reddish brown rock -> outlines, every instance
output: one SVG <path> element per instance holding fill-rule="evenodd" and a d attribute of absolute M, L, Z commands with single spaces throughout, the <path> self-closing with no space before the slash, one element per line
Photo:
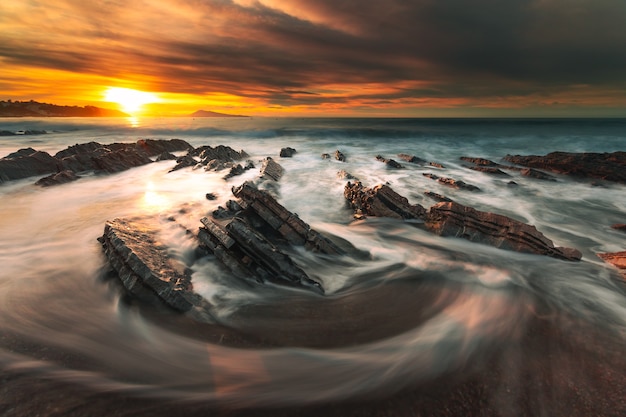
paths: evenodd
<path fill-rule="evenodd" d="M 428 230 L 439 235 L 459 237 L 472 241 L 491 245 L 498 248 L 527 253 L 541 254 L 561 259 L 573 261 L 580 260 L 582 254 L 577 249 L 569 248 L 555 247 L 552 241 L 546 237 L 533 226 L 518 221 L 502 215 L 488 212 L 482 212 L 454 202 L 443 202 L 431 207 L 425 224 Z"/>
<path fill-rule="evenodd" d="M 471 184 L 468 184 L 460 180 L 455 180 L 451 178 L 445 177 L 440 177 L 434 174 L 430 173 L 423 173 L 423 176 L 437 181 L 442 184 L 453 188 L 466 190 L 469 191 L 480 191 L 480 188 Z"/>
<path fill-rule="evenodd" d="M 530 155 L 531 156 L 511 155 L 507 155 L 504 159 L 510 162 L 527 167 L 540 169 L 580 178 L 602 179 L 608 181 L 626 184 L 626 152 L 600 153 L 578 153 L 554 152 L 544 156 Z"/>
<path fill-rule="evenodd" d="M 617 268 L 622 278 L 626 281 L 626 251 L 620 251 L 622 252 L 606 253 L 599 253 L 598 256 L 606 262 L 611 264 Z"/>
<path fill-rule="evenodd" d="M 616 230 L 626 232 L 626 224 L 618 223 L 616 224 L 611 225 L 611 229 L 612 228 Z"/>
<path fill-rule="evenodd" d="M 401 159 L 407 162 L 415 164 L 423 165 L 427 163 L 427 161 L 416 156 L 403 153 L 396 155 Z"/>
<path fill-rule="evenodd" d="M 399 169 L 404 168 L 401 164 L 394 160 L 385 158 L 381 155 L 377 155 L 376 158 L 377 160 L 386 164 L 388 168 Z"/>
<path fill-rule="evenodd" d="M 58 173 L 42 178 L 34 184 L 45 187 L 51 186 L 58 185 L 74 181 L 79 179 L 80 177 L 76 175 L 73 171 L 65 170 Z"/>

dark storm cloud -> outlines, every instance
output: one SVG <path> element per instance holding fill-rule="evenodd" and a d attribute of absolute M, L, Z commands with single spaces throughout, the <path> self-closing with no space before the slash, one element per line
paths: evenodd
<path fill-rule="evenodd" d="M 142 9 L 117 1 L 102 5 L 66 0 L 50 10 L 67 10 L 75 16 L 66 26 L 59 26 L 45 38 L 52 26 L 33 27 L 31 31 L 18 38 L 9 33 L 0 33 L 0 57 L 11 63 L 116 76 L 130 73 L 152 77 L 161 91 L 193 93 L 224 92 L 283 103 L 296 102 L 313 103 L 348 100 L 327 92 L 323 98 L 320 90 L 329 85 L 399 84 L 393 92 L 365 93 L 354 91 L 352 97 L 383 101 L 411 97 L 485 97 L 564 89 L 581 84 L 624 91 L 626 83 L 626 1 L 622 0 L 373 0 L 266 0 L 262 2 L 217 0 L 163 1 L 148 3 Z"/>

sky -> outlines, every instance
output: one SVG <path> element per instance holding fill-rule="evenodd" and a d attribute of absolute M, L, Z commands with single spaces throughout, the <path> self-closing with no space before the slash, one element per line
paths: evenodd
<path fill-rule="evenodd" d="M 156 102 L 140 107 L 144 115 L 182 115 L 201 109 L 236 114 L 271 116 L 500 117 L 626 117 L 626 0 L 99 0 L 0 0 L 0 100 L 33 100 L 64 105 L 91 105 L 114 108 L 120 104 L 106 101 L 107 87 L 126 88 L 152 93 Z"/>

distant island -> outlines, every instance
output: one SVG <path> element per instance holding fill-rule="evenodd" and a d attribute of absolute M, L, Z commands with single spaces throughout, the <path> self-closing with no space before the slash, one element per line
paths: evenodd
<path fill-rule="evenodd" d="M 189 115 L 189 117 L 247 117 L 249 116 L 241 115 L 237 115 L 227 114 L 216 112 L 204 110 L 199 110 Z"/>
<path fill-rule="evenodd" d="M 0 117 L 129 117 L 131 116 L 121 111 L 91 106 L 80 107 L 78 106 L 62 106 L 45 103 L 40 103 L 32 100 L 28 101 L 9 101 L 0 101 Z"/>

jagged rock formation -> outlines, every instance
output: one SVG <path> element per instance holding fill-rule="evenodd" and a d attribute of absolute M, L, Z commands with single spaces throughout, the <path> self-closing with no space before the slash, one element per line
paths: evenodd
<path fill-rule="evenodd" d="M 268 193 L 255 187 L 251 182 L 247 182 L 233 189 L 234 196 L 238 198 L 238 202 L 230 201 L 227 209 L 218 210 L 211 218 L 206 217 L 201 220 L 204 227 L 199 230 L 198 238 L 235 276 L 245 279 L 254 279 L 260 282 L 270 281 L 279 284 L 309 288 L 324 293 L 321 284 L 312 279 L 287 256 L 279 247 L 285 244 L 303 246 L 307 249 L 319 253 L 334 255 L 346 254 L 345 250 L 337 244 L 313 229 L 307 224 L 280 204 Z"/>
<path fill-rule="evenodd" d="M 626 152 L 600 153 L 581 153 L 553 152 L 544 156 L 530 155 L 531 156 L 511 155 L 505 156 L 505 160 L 512 163 L 528 167 L 551 171 L 561 174 L 579 178 L 585 178 L 602 179 L 608 181 L 626 184 Z"/>
<path fill-rule="evenodd" d="M 400 219 L 419 219 L 424 221 L 424 227 L 431 232 L 443 236 L 450 236 L 459 237 L 472 241 L 491 245 L 498 248 L 512 250 L 520 252 L 540 254 L 567 260 L 579 260 L 582 255 L 577 249 L 556 247 L 553 243 L 534 227 L 502 215 L 487 212 L 483 212 L 452 202 L 442 202 L 435 205 L 427 211 L 420 205 L 411 205 L 406 198 L 398 194 L 386 185 L 379 185 L 372 188 L 364 188 L 361 183 L 353 183 L 347 182 L 344 191 L 344 196 L 355 212 L 357 218 L 366 216 L 388 217 Z M 437 198 L 437 194 L 428 196 Z"/>
<path fill-rule="evenodd" d="M 270 157 L 268 157 L 263 160 L 262 166 L 260 172 L 260 176 L 264 179 L 269 179 L 275 181 L 279 181 L 282 176 L 284 172 L 284 169 Z"/>
<path fill-rule="evenodd" d="M 426 209 L 419 204 L 411 205 L 406 198 L 398 194 L 390 187 L 386 185 L 380 185 L 370 188 L 362 187 L 364 186 L 358 181 L 354 183 L 348 182 L 345 187 L 344 192 L 344 196 L 356 214 L 356 219 L 365 216 L 388 217 L 400 219 L 423 219 L 426 213 Z"/>
<path fill-rule="evenodd" d="M 31 148 L 22 149 L 5 157 L 0 160 L 0 184 L 4 182 L 34 176 L 53 173 L 59 171 L 61 167 L 60 161 L 45 152 L 35 150 Z"/>
<path fill-rule="evenodd" d="M 20 150 L 0 159 L 0 182 L 40 175 L 55 174 L 65 171 L 70 171 L 76 174 L 88 171 L 93 171 L 97 173 L 116 173 L 135 167 L 151 163 L 150 156 L 156 156 L 163 152 L 186 150 L 192 147 L 186 142 L 178 139 L 166 140 L 141 139 L 135 143 L 117 143 L 105 145 L 95 142 L 74 145 L 58 152 L 54 156 L 29 148 Z"/>
<path fill-rule="evenodd" d="M 334 155 L 336 160 L 341 161 L 339 162 L 344 162 L 346 161 L 346 157 L 345 156 L 341 151 L 337 150 L 336 150 Z"/>
<path fill-rule="evenodd" d="M 451 178 L 445 177 L 440 177 L 436 175 L 429 173 L 423 173 L 423 176 L 437 181 L 442 184 L 453 188 L 465 190 L 470 191 L 480 191 L 480 188 L 471 184 L 468 184 L 460 180 L 455 180 Z"/>
<path fill-rule="evenodd" d="M 106 222 L 103 236 L 99 240 L 103 246 L 105 254 L 126 289 L 132 294 L 140 298 L 152 300 L 157 298 L 176 310 L 185 312 L 202 303 L 202 298 L 193 292 L 190 272 L 181 264 L 172 259 L 167 253 L 167 249 L 158 240 L 158 228 L 153 224 L 145 220 L 132 220 L 117 219 Z"/>
<path fill-rule="evenodd" d="M 540 180 L 556 181 L 555 177 L 544 172 L 529 168 L 522 168 L 513 166 L 503 165 L 487 159 L 474 157 L 460 157 L 461 160 L 468 162 L 474 165 L 467 167 L 470 169 L 490 174 L 502 176 L 510 176 L 501 169 L 516 171 L 520 172 L 521 175 Z"/>
<path fill-rule="evenodd" d="M 547 238 L 534 227 L 502 215 L 488 212 L 484 212 L 453 202 L 441 202 L 430 208 L 425 225 L 428 230 L 438 235 L 460 237 L 472 241 L 491 245 L 498 248 L 520 252 L 540 254 L 571 261 L 580 260 L 582 255 L 577 249 L 569 248 L 555 247 L 552 241 Z"/>
<path fill-rule="evenodd" d="M 376 158 L 379 161 L 385 163 L 388 168 L 399 169 L 404 168 L 401 164 L 394 160 L 385 158 L 381 155 L 377 155 Z"/>

